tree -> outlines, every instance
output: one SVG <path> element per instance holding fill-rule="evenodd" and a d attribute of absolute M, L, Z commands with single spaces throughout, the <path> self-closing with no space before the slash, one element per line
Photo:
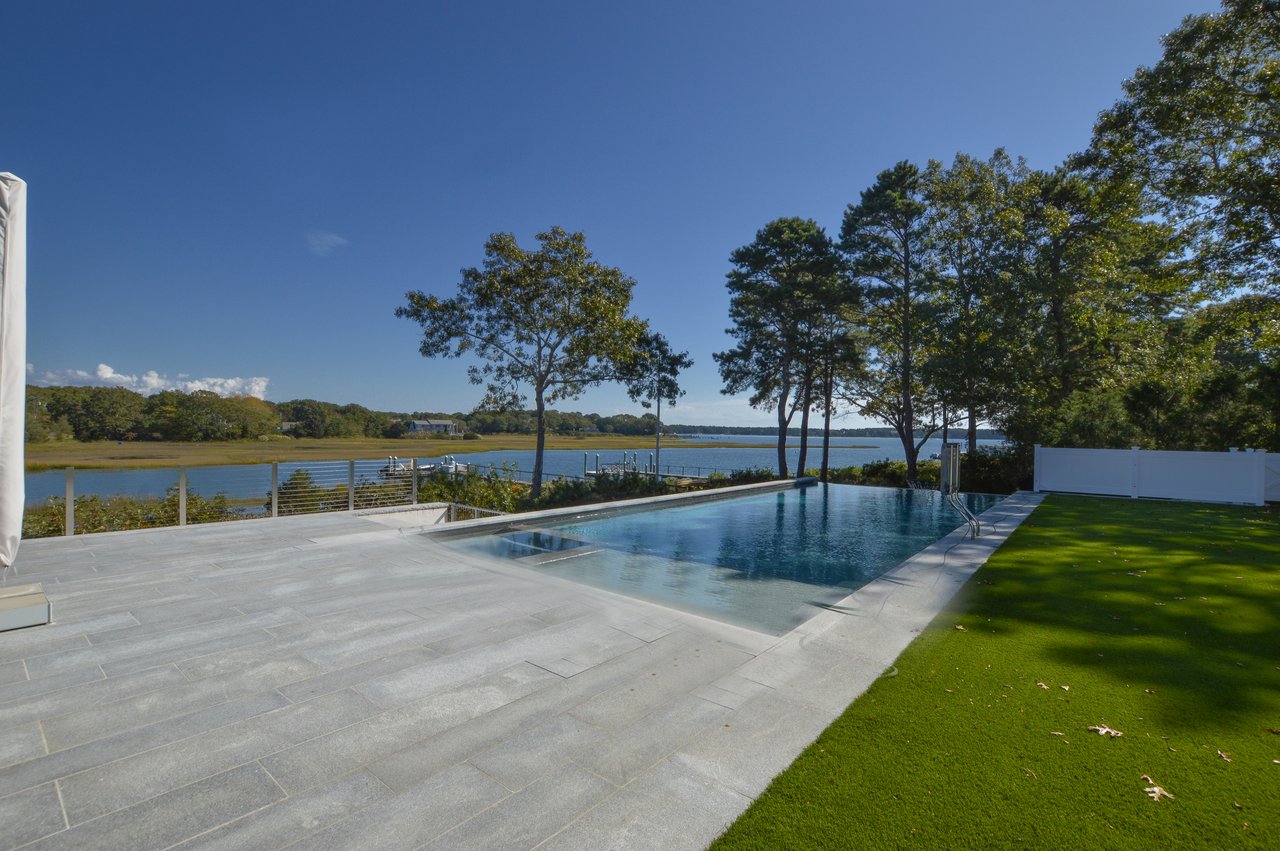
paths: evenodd
<path fill-rule="evenodd" d="M 933 282 L 929 253 L 928 217 L 920 170 L 905 160 L 879 174 L 874 185 L 861 193 L 860 202 L 847 207 L 841 231 L 841 246 L 856 277 L 866 282 L 868 361 L 844 395 L 863 414 L 892 426 L 903 444 L 908 481 L 915 482 L 919 449 L 939 427 L 936 401 L 922 381 L 921 368 L 937 338 L 935 309 L 931 301 Z"/>
<path fill-rule="evenodd" d="M 488 385 L 482 407 L 511 408 L 522 403 L 524 387 L 532 391 L 537 435 L 531 496 L 540 496 L 548 403 L 577 397 L 588 387 L 616 377 L 618 364 L 628 361 L 646 325 L 628 313 L 634 281 L 617 269 L 596 262 L 586 247 L 584 235 L 555 227 L 536 236 L 540 247 L 532 252 L 521 248 L 511 233 L 494 233 L 485 244 L 484 266 L 463 269 L 457 296 L 447 300 L 415 290 L 406 294 L 407 304 L 396 309 L 396 315 L 418 322 L 423 333 L 419 349 L 423 357 L 459 357 L 473 352 L 483 363 L 468 368 L 472 383 Z"/>
<path fill-rule="evenodd" d="M 1076 392 L 1115 391 L 1150 371 L 1158 354 L 1165 318 L 1191 307 L 1193 296 L 1180 256 L 1182 244 L 1171 227 L 1150 219 L 1139 186 L 1106 180 L 1074 168 L 1060 167 L 1051 172 L 1032 172 L 1021 189 L 1023 255 L 1014 273 L 1006 321 L 1013 324 L 1010 353 L 1019 367 L 1009 372 L 997 420 L 1013 442 L 1024 445 L 1044 441 L 1043 426 Z"/>
<path fill-rule="evenodd" d="M 977 422 L 991 417 L 1009 377 L 1013 344 L 1009 336 L 1017 325 L 1006 320 L 1008 309 L 1017 305 L 1009 286 L 1019 260 L 1023 220 L 1016 195 L 1030 174 L 1024 163 L 997 149 L 986 162 L 958 153 L 949 167 L 931 160 L 924 175 L 924 194 L 928 202 L 930 244 L 937 263 L 935 292 L 939 337 L 925 369 L 943 404 L 942 418 L 944 433 L 959 410 L 966 414 L 968 453 L 977 452 Z"/>
<path fill-rule="evenodd" d="M 805 411 L 805 426 L 813 392 L 816 362 L 811 332 L 821 322 L 840 279 L 842 261 L 829 237 L 813 220 L 795 217 L 776 219 L 757 232 L 755 241 L 732 252 L 733 269 L 727 274 L 732 326 L 726 331 L 738 341 L 733 349 L 713 354 L 724 382 L 722 393 L 733 395 L 751 389 L 751 406 L 776 412 L 778 426 L 777 451 L 779 476 L 788 476 L 786 445 L 788 427 L 798 409 Z M 802 445 L 808 439 L 802 430 Z"/>
<path fill-rule="evenodd" d="M 295 423 L 290 433 L 298 437 L 306 437 L 321 438 L 326 436 L 328 431 L 330 412 L 334 407 L 332 404 L 310 399 L 300 399 L 280 403 L 278 407 L 284 420 Z"/>
<path fill-rule="evenodd" d="M 1234 277 L 1237 284 L 1263 284 L 1280 295 L 1280 3 L 1275 0 L 1224 0 L 1222 13 L 1188 16 L 1179 27 L 1163 38 L 1164 53 L 1156 66 L 1140 68 L 1124 86 L 1124 98 L 1098 119 L 1092 149 L 1083 160 L 1122 181 L 1135 180 L 1153 192 L 1169 220 L 1187 225 L 1208 264 Z"/>
<path fill-rule="evenodd" d="M 664 398 L 671 407 L 684 392 L 678 384 L 678 374 L 694 364 L 687 351 L 674 352 L 665 337 L 655 331 L 642 336 L 629 362 L 623 364 L 621 376 L 626 385 L 630 398 L 647 408 L 656 403 L 656 414 L 654 418 L 655 453 L 655 477 L 660 480 L 661 405 Z"/>

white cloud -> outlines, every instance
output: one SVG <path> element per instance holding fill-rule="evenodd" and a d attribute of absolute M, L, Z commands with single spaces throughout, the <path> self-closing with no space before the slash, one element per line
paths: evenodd
<path fill-rule="evenodd" d="M 222 396 L 247 395 L 264 399 L 269 382 L 268 377 L 213 377 L 191 378 L 181 372 L 175 380 L 152 369 L 137 375 L 116 372 L 112 367 L 101 362 L 92 373 L 76 369 L 43 372 L 31 379 L 31 383 L 41 386 L 66 385 L 77 385 L 123 387 L 145 395 L 150 395 L 166 390 L 179 390 L 190 393 L 199 390 L 210 390 Z M 33 365 L 29 365 L 28 374 L 35 376 L 36 372 Z"/>
<path fill-rule="evenodd" d="M 313 230 L 306 234 L 306 239 L 310 252 L 321 257 L 329 256 L 335 249 L 348 244 L 348 240 L 338 234 L 330 232 Z"/>

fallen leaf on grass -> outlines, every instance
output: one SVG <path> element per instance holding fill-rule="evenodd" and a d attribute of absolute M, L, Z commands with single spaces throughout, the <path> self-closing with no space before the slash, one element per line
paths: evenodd
<path fill-rule="evenodd" d="M 1048 690 L 1050 687 L 1042 681 L 1038 681 L 1036 684 L 1040 689 Z M 1276 732 L 1275 730 L 1271 732 Z"/>
<path fill-rule="evenodd" d="M 1226 762 L 1231 763 L 1232 759 L 1230 755 L 1220 750 L 1217 750 L 1217 754 Z"/>
<path fill-rule="evenodd" d="M 1280 735 L 1280 729 L 1270 728 L 1265 728 L 1267 732 L 1276 735 Z"/>
<path fill-rule="evenodd" d="M 1065 734 L 1061 732 L 1055 731 L 1051 731 L 1051 735 L 1060 736 L 1064 736 Z"/>
<path fill-rule="evenodd" d="M 959 631 L 966 631 L 966 629 L 963 625 L 957 624 L 956 623 L 955 628 L 955 629 Z"/>
<path fill-rule="evenodd" d="M 1097 732 L 1101 736 L 1109 736 L 1113 738 L 1119 737 L 1123 735 L 1122 731 L 1115 730 L 1104 724 L 1086 727 L 1088 730 Z"/>
<path fill-rule="evenodd" d="M 1155 781 L 1148 775 L 1143 774 L 1142 779 L 1151 784 L 1144 789 L 1145 793 L 1154 801 L 1158 802 L 1161 798 L 1166 797 L 1172 800 L 1175 796 L 1155 783 Z"/>
<path fill-rule="evenodd" d="M 1065 691 L 1069 691 L 1070 690 L 1070 686 L 1066 685 L 1061 685 L 1060 688 Z"/>

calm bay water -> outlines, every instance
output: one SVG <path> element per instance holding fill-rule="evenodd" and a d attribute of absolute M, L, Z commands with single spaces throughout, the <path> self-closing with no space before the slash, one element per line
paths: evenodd
<path fill-rule="evenodd" d="M 695 474 L 751 468 L 776 468 L 774 437 L 763 435 L 696 436 L 699 446 L 662 449 L 661 461 L 664 472 Z M 120 495 L 160 497 L 178 481 L 177 469 L 121 469 L 113 470 L 76 470 L 75 487 L 77 495 Z M 189 468 L 188 477 L 190 490 L 206 496 L 222 493 L 233 499 L 266 498 L 270 490 L 270 464 Z M 874 460 L 905 458 L 898 438 L 833 438 L 830 461 L 832 467 L 858 466 Z M 512 466 L 526 473 L 533 470 L 534 451 L 501 450 L 457 454 L 458 461 L 477 465 Z M 65 494 L 65 471 L 56 470 L 26 474 L 26 504 L 34 505 Z M 584 450 L 548 450 L 544 455 L 545 475 L 583 475 Z M 346 480 L 346 461 L 314 463 L 292 462 L 279 464 L 281 482 L 295 469 L 324 470 L 317 478 L 335 482 Z M 585 452 L 588 467 L 595 468 L 597 455 L 601 464 L 620 464 L 624 454 L 621 450 L 593 451 Z M 373 480 L 384 459 L 357 463 L 357 476 Z M 806 467 L 815 468 L 821 464 L 821 443 L 815 440 L 810 446 Z M 627 450 L 626 458 L 636 455 L 642 468 L 649 462 L 653 449 Z M 921 459 L 941 451 L 941 439 L 929 440 L 921 451 Z M 798 457 L 798 439 L 792 438 L 788 451 L 789 464 L 793 471 Z M 724 447 L 722 443 L 753 443 L 759 447 Z M 439 456 L 421 456 L 421 463 L 438 462 Z M 999 445 L 1000 441 L 982 440 L 980 445 Z"/>

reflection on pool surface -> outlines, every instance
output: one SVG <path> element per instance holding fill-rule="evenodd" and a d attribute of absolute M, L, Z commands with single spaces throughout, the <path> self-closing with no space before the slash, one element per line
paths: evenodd
<path fill-rule="evenodd" d="M 769 633 L 782 634 L 812 616 L 816 606 L 837 601 L 964 523 L 938 492 L 827 484 L 682 505 L 537 524 L 535 528 L 451 540 L 446 543 L 468 552 L 517 560 L 539 571 Z M 995 495 L 964 494 L 968 507 L 977 515 L 1003 498 Z"/>

